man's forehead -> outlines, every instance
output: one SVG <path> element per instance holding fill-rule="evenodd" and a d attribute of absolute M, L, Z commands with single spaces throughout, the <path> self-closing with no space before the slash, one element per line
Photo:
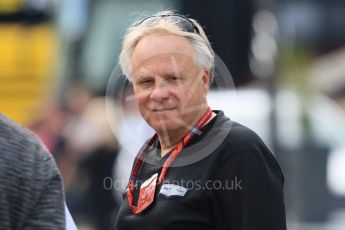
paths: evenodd
<path fill-rule="evenodd" d="M 179 53 L 191 56 L 195 55 L 194 54 L 194 49 L 191 43 L 187 38 L 171 34 L 166 34 L 154 33 L 145 36 L 139 40 L 135 47 L 133 51 L 132 57 L 132 61 L 137 61 L 141 62 L 144 58 L 145 59 L 158 56 L 164 54 L 175 53 Z"/>
<path fill-rule="evenodd" d="M 169 70 L 177 71 L 181 71 L 187 67 L 192 67 L 189 65 L 193 65 L 195 60 L 193 56 L 187 55 L 186 55 L 182 53 L 174 52 L 176 53 L 170 53 L 153 56 L 144 60 L 140 62 L 134 62 L 133 65 L 133 73 L 141 72 L 145 72 L 149 71 L 158 70 L 162 68 Z"/>

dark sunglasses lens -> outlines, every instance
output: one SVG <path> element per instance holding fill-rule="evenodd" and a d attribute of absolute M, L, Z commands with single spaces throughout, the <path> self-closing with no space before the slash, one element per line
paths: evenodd
<path fill-rule="evenodd" d="M 191 21 L 181 16 L 175 15 L 169 15 L 165 16 L 155 16 L 149 17 L 145 19 L 140 23 L 138 24 L 141 26 L 148 26 L 146 27 L 152 26 L 157 23 L 161 20 L 168 20 L 172 22 L 176 23 L 176 25 L 180 27 L 183 31 L 193 33 L 194 31 L 194 27 Z"/>
<path fill-rule="evenodd" d="M 171 20 L 177 24 L 182 30 L 186 32 L 190 32 L 193 33 L 194 31 L 193 25 L 191 21 L 186 18 L 179 16 L 170 16 Z"/>

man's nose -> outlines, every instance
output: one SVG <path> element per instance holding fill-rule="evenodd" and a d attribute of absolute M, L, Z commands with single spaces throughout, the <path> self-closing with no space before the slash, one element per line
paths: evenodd
<path fill-rule="evenodd" d="M 169 98 L 169 90 L 167 85 L 163 83 L 157 83 L 154 88 L 152 92 L 151 93 L 150 98 L 151 100 L 160 102 L 161 101 Z"/>

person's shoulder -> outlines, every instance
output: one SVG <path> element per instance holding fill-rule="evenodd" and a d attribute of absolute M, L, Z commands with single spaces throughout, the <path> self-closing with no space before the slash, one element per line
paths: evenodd
<path fill-rule="evenodd" d="M 246 126 L 234 121 L 233 120 L 231 128 L 226 140 L 232 147 L 235 151 L 241 151 L 251 149 L 263 144 L 262 140 L 256 132 Z"/>
<path fill-rule="evenodd" d="M 5 114 L 0 113 L 0 127 L 1 133 L 0 133 L 2 138 L 7 138 L 5 139 L 14 138 L 19 138 L 17 139 L 28 138 L 33 139 L 33 134 L 25 128 L 23 127 L 19 124 L 4 115 Z"/>
<path fill-rule="evenodd" d="M 252 161 L 254 165 L 267 165 L 262 168 L 269 168 L 274 172 L 284 181 L 284 177 L 281 169 L 279 165 L 272 152 L 262 140 L 258 134 L 249 128 L 237 122 L 232 122 L 231 130 L 228 135 L 226 141 L 226 148 L 232 151 L 224 151 L 225 155 L 224 158 L 229 159 L 246 162 L 248 163 Z"/>
<path fill-rule="evenodd" d="M 225 115 L 223 111 L 217 111 L 217 116 L 213 126 L 211 130 L 212 134 L 211 136 L 217 136 L 217 140 L 221 138 L 223 139 L 222 143 L 219 148 L 220 148 L 221 152 L 226 152 L 226 155 L 230 155 L 235 154 L 238 152 L 249 151 L 260 149 L 264 149 L 269 151 L 265 144 L 264 144 L 262 140 L 257 133 L 246 126 L 239 123 L 230 119 L 230 118 Z"/>
<path fill-rule="evenodd" d="M 64 224 L 63 194 L 61 177 L 52 156 L 43 144 L 32 132 L 6 117 L 0 113 L 0 193 L 5 195 L 0 196 L 0 206 L 6 207 L 0 214 L 12 222 L 20 226 L 24 224 L 34 229 L 53 229 L 53 227 L 45 227 L 50 225 L 62 230 Z M 19 202 L 11 202 L 12 199 L 20 197 Z"/>
<path fill-rule="evenodd" d="M 20 125 L 14 121 L 9 119 L 4 115 L 0 113 L 0 144 L 2 153 L 1 157 L 5 159 L 10 163 L 16 163 L 25 164 L 26 166 L 31 165 L 35 166 L 39 162 L 45 162 L 41 164 L 50 163 L 51 155 L 47 149 L 38 138 L 35 134 Z"/>
<path fill-rule="evenodd" d="M 231 152 L 237 152 L 251 149 L 255 148 L 259 145 L 263 145 L 261 138 L 252 130 L 246 126 L 239 123 L 230 119 L 230 118 L 225 115 L 223 111 L 217 111 L 217 119 L 215 123 L 214 128 L 217 133 L 223 132 L 222 136 L 225 137 L 223 145 L 225 144 L 228 150 L 231 150 Z"/>

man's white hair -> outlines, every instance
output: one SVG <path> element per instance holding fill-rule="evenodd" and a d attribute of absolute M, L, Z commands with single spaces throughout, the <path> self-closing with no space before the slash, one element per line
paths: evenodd
<path fill-rule="evenodd" d="M 183 28 L 178 27 L 178 21 L 173 21 L 173 17 L 162 17 L 156 22 L 149 26 L 138 26 L 138 24 L 144 19 L 142 18 L 129 27 L 124 37 L 122 45 L 122 49 L 119 58 L 119 63 L 122 69 L 123 74 L 131 81 L 132 67 L 131 58 L 134 50 L 139 41 L 146 36 L 151 34 L 155 32 L 164 32 L 175 35 L 187 38 L 191 43 L 195 51 L 194 55 L 194 59 L 196 63 L 200 68 L 204 70 L 208 70 L 210 74 L 210 84 L 211 84 L 213 77 L 214 60 L 215 58 L 214 52 L 206 35 L 199 23 L 195 19 L 190 19 L 195 25 L 199 29 L 200 34 L 183 31 Z M 152 16 L 172 15 L 175 14 L 171 11 L 162 11 Z"/>

